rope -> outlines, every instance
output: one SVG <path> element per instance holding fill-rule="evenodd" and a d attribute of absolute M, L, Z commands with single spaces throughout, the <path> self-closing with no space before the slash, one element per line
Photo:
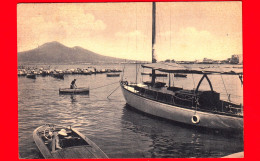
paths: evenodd
<path fill-rule="evenodd" d="M 194 78 L 192 73 L 193 84 L 194 88 L 192 89 L 194 89 L 193 94 L 195 96 L 195 83 Z M 196 105 L 195 114 L 197 109 L 197 104 L 196 102 Z M 192 97 L 192 107 L 193 105 L 193 99 L 194 97 Z"/>
<path fill-rule="evenodd" d="M 228 99 L 229 102 L 232 102 L 230 100 L 230 96 L 227 91 L 224 81 L 222 75 L 221 76 L 222 81 L 224 85 L 224 86 Z"/>
<path fill-rule="evenodd" d="M 118 83 L 119 82 L 116 82 L 102 86 L 94 88 L 91 88 L 91 90 L 97 89 L 108 86 L 114 84 Z"/>
<path fill-rule="evenodd" d="M 111 92 L 107 97 L 109 100 L 109 96 L 113 94 L 120 86 L 120 84 L 116 89 Z"/>

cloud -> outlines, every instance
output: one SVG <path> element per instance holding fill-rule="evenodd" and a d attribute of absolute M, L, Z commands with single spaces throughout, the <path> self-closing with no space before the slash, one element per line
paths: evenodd
<path fill-rule="evenodd" d="M 66 39 L 75 40 L 91 37 L 100 34 L 105 31 L 107 26 L 102 20 L 98 19 L 91 13 L 89 13 L 82 8 L 76 5 L 56 4 L 56 6 L 49 4 L 25 4 L 27 5 L 19 4 L 18 7 L 18 16 L 17 20 L 18 28 L 18 51 L 27 50 L 33 48 L 38 44 L 42 44 L 49 41 L 59 41 L 61 42 Z"/>
<path fill-rule="evenodd" d="M 206 57 L 209 58 L 222 60 L 229 57 L 234 54 L 241 54 L 242 48 L 242 38 L 238 35 L 215 35 L 208 31 L 204 30 L 199 30 L 194 27 L 186 27 L 176 31 L 168 31 L 158 34 L 162 37 L 166 37 L 158 40 L 157 51 L 159 51 L 158 56 L 160 60 L 163 60 L 169 58 L 180 60 L 193 60 L 198 59 L 200 60 Z"/>

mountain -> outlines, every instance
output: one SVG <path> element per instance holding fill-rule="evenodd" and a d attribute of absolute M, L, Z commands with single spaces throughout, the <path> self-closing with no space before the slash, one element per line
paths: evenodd
<path fill-rule="evenodd" d="M 42 45 L 35 49 L 34 49 L 27 51 L 22 52 L 18 52 L 18 63 L 48 63 L 60 63 L 58 64 L 67 63 L 98 63 L 102 62 L 111 63 L 116 63 L 123 62 L 126 60 L 107 56 L 104 56 L 82 48 L 77 46 L 71 48 L 64 45 L 58 42 L 54 41 L 55 42 L 49 42 Z"/>

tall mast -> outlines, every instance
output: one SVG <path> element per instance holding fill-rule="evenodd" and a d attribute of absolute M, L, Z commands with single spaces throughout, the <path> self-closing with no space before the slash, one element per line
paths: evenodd
<path fill-rule="evenodd" d="M 156 35 L 156 5 L 154 1 L 152 4 L 152 63 L 156 63 L 157 62 L 155 53 L 155 49 Z M 152 73 L 152 87 L 155 83 L 156 74 L 155 76 L 155 71 L 153 68 Z"/>

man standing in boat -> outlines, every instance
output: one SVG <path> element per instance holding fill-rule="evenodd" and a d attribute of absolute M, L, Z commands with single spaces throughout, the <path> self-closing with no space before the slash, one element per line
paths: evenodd
<path fill-rule="evenodd" d="M 71 82 L 70 89 L 74 89 L 77 88 L 76 83 L 75 85 L 76 79 L 75 79 Z"/>

